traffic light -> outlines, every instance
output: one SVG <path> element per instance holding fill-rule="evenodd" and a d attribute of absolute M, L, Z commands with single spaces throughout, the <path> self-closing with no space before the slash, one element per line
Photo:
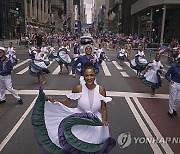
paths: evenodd
<path fill-rule="evenodd" d="M 20 15 L 21 9 L 21 2 L 16 2 L 16 11 L 20 12 L 19 13 Z"/>

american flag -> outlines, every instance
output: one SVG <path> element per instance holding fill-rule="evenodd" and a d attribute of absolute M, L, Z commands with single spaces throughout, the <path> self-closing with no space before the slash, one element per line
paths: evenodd
<path fill-rule="evenodd" d="M 159 54 L 163 54 L 169 51 L 170 49 L 168 46 L 162 45 L 159 47 Z"/>

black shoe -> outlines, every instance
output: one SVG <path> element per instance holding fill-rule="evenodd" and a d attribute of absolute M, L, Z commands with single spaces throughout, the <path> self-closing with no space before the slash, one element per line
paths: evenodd
<path fill-rule="evenodd" d="M 173 111 L 173 115 L 176 116 L 177 116 L 177 113 L 174 109 Z"/>
<path fill-rule="evenodd" d="M 0 100 L 0 104 L 6 103 L 6 100 L 2 100 L 1 102 Z"/>
<path fill-rule="evenodd" d="M 21 99 L 17 102 L 21 105 L 23 104 L 23 103 L 22 99 Z"/>
<path fill-rule="evenodd" d="M 173 114 L 172 114 L 168 112 L 169 113 L 167 113 L 170 118 L 173 118 L 174 117 Z"/>

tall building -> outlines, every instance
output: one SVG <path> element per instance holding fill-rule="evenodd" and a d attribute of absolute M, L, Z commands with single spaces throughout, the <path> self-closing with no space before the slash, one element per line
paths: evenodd
<path fill-rule="evenodd" d="M 73 0 L 66 0 L 66 15 L 67 21 L 66 26 L 68 31 L 74 31 L 75 27 L 74 28 L 75 23 L 74 10 L 74 6 L 73 8 L 74 2 Z"/>
<path fill-rule="evenodd" d="M 51 4 L 52 14 L 54 18 L 53 20 L 55 21 L 52 22 L 55 28 L 55 30 L 54 28 L 55 32 L 58 32 L 63 31 L 63 26 L 64 18 L 63 20 L 64 8 L 64 1 L 62 0 L 52 0 Z"/>
<path fill-rule="evenodd" d="M 178 0 L 163 0 L 159 1 L 153 0 L 138 0 L 133 4 L 131 6 L 131 16 L 133 20 L 131 27 L 133 31 L 133 33 L 137 33 L 140 37 L 146 36 L 147 37 L 152 41 L 157 43 L 170 42 L 172 41 L 172 38 L 176 38 L 176 39 L 180 40 L 180 20 L 176 19 L 180 16 L 180 1 Z"/>
<path fill-rule="evenodd" d="M 55 26 L 53 26 L 54 22 L 54 15 L 52 14 L 51 7 L 51 0 L 25 0 L 25 5 L 24 3 L 25 11 L 25 19 L 26 31 L 27 33 L 31 33 L 44 32 L 49 30 Z"/>
<path fill-rule="evenodd" d="M 95 0 L 94 3 L 93 10 L 94 8 L 93 15 L 93 21 L 96 27 L 98 27 L 98 24 L 103 20 L 104 16 L 103 15 L 103 11 L 105 11 L 104 9 L 102 12 L 102 7 L 105 6 L 105 0 Z M 104 8 L 105 10 L 105 7 Z"/>
<path fill-rule="evenodd" d="M 122 22 L 121 20 L 122 25 L 121 28 L 121 32 L 127 35 L 134 33 L 131 25 L 132 25 L 134 21 L 131 15 L 131 5 L 137 1 L 138 0 L 122 0 L 122 4 L 121 8 L 122 12 L 122 20 L 121 18 Z"/>
<path fill-rule="evenodd" d="M 109 5 L 108 20 L 108 29 L 113 32 L 122 32 L 122 11 L 123 13 L 122 8 L 122 4 L 123 0 L 109 0 Z"/>
<path fill-rule="evenodd" d="M 22 33 L 25 31 L 24 18 L 24 0 L 0 0 L 0 38 L 12 38 L 16 36 L 17 34 Z"/>
<path fill-rule="evenodd" d="M 82 25 L 85 21 L 85 11 L 84 4 L 84 0 L 75 0 L 71 1 L 73 2 L 72 4 L 70 3 L 69 8 L 70 6 L 70 5 L 74 5 L 73 8 L 72 12 L 74 12 L 72 16 L 71 17 L 71 23 L 72 21 L 71 30 L 73 32 L 81 32 L 81 29 Z"/>

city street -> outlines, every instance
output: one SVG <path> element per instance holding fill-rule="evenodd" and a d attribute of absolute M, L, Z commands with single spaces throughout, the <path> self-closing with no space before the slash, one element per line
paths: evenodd
<path fill-rule="evenodd" d="M 164 76 L 170 66 L 167 62 L 167 56 L 161 56 L 161 61 L 164 66 L 162 85 L 157 91 L 155 97 L 151 97 L 150 92 L 150 88 L 141 83 L 140 79 L 136 77 L 136 72 L 129 67 L 129 61 L 120 66 L 116 57 L 117 53 L 114 51 L 104 49 L 107 57 L 100 67 L 100 72 L 97 76 L 97 83 L 105 88 L 107 92 L 107 96 L 113 97 L 113 100 L 107 104 L 108 114 L 108 119 L 111 136 L 117 141 L 117 145 L 109 154 L 149 154 L 153 153 L 158 154 L 178 154 L 180 150 L 180 138 L 178 138 L 177 144 L 170 141 L 168 143 L 162 142 L 149 143 L 143 140 L 148 138 L 153 139 L 169 138 L 171 139 L 179 137 L 180 131 L 180 120 L 179 111 L 177 117 L 171 118 L 167 115 L 168 110 L 169 88 L 169 84 Z M 38 145 L 35 139 L 34 132 L 31 122 L 32 110 L 33 106 L 38 95 L 40 84 L 36 83 L 37 78 L 33 77 L 29 74 L 28 69 L 30 58 L 28 54 L 28 48 L 20 46 L 16 46 L 17 57 L 19 60 L 18 64 L 14 67 L 12 75 L 13 86 L 22 97 L 24 104 L 20 106 L 13 97 L 7 93 L 6 103 L 0 105 L 0 154 L 39 154 L 43 152 Z M 63 67 L 63 73 L 59 75 L 59 67 L 57 61 L 52 61 L 49 67 L 50 74 L 46 75 L 47 83 L 42 86 L 46 95 L 51 96 L 54 98 L 59 99 L 64 98 L 66 94 L 70 93 L 73 87 L 79 84 L 79 77 L 73 78 L 68 74 L 65 67 Z M 147 61 L 151 61 L 154 59 L 156 52 L 145 51 Z M 133 59 L 136 51 L 132 51 L 129 59 Z M 75 101 L 72 107 L 76 107 L 77 103 Z M 126 138 L 122 139 L 123 132 Z M 140 138 L 138 142 L 136 138 Z"/>

